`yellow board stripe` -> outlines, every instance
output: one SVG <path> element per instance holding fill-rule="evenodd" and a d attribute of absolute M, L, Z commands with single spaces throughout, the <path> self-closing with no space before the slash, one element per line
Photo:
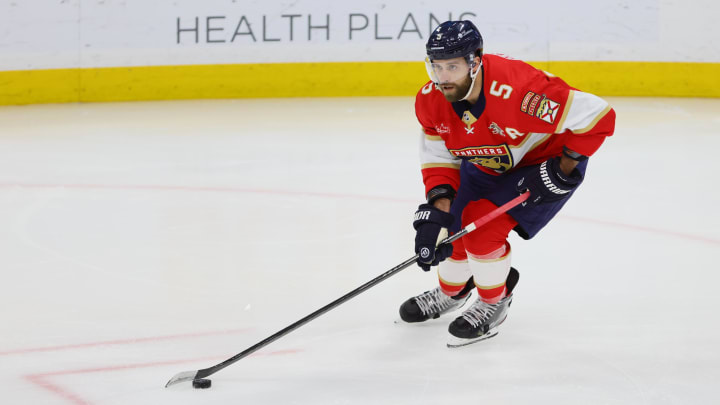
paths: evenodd
<path fill-rule="evenodd" d="M 75 102 L 79 101 L 80 85 L 79 69 L 58 69 L 54 70 L 8 71 L 0 71 L 0 105 L 40 103 L 54 103 Z"/>
<path fill-rule="evenodd" d="M 550 72 L 555 75 L 560 77 L 570 85 L 584 91 L 603 96 L 628 96 L 695 97 L 720 97 L 720 63 L 645 62 L 589 62 L 567 61 L 553 61 L 549 62 L 532 62 L 533 66 Z"/>
<path fill-rule="evenodd" d="M 414 95 L 428 79 L 422 63 L 412 62 L 372 62 L 368 63 L 303 63 L 161 66 L 13 71 L 0 71 L 0 105 L 17 104 L 69 102 L 86 102 L 226 98 L 322 97 L 361 96 L 401 96 Z"/>
<path fill-rule="evenodd" d="M 339 63 L 294 63 L 258 64 L 158 66 L 61 69 L 18 71 L 0 71 L 0 105 L 40 103 L 224 98 L 317 97 L 361 96 L 413 96 L 428 79 L 422 62 L 343 62 Z M 560 77 L 574 87 L 600 96 L 661 96 L 720 97 L 720 63 L 628 62 L 553 62 L 532 62 L 537 67 Z"/>

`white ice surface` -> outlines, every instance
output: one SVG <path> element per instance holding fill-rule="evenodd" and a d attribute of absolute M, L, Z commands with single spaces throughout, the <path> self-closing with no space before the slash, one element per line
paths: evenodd
<path fill-rule="evenodd" d="M 395 325 L 400 302 L 435 285 L 435 276 L 412 267 L 247 358 L 212 376 L 213 389 L 200 391 L 186 383 L 166 389 L 163 384 L 177 372 L 205 368 L 230 357 L 412 256 L 411 215 L 423 196 L 417 156 L 417 128 L 411 98 L 351 98 L 50 105 L 0 108 L 0 402 L 4 404 L 409 404 L 708 404 L 720 401 L 716 383 L 720 380 L 719 269 L 720 225 L 717 151 L 720 147 L 720 100 L 609 98 L 618 113 L 617 131 L 591 161 L 585 184 L 556 219 L 531 242 L 513 236 L 514 264 L 522 273 L 510 314 L 498 337 L 484 343 L 453 350 L 444 347 L 450 316 L 422 325 Z"/>

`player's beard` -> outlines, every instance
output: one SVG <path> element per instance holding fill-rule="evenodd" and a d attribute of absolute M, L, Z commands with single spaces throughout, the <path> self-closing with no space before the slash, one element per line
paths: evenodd
<path fill-rule="evenodd" d="M 467 75 L 459 82 L 446 83 L 439 85 L 440 89 L 447 101 L 452 102 L 456 102 L 461 100 L 468 92 L 472 83 L 471 75 Z M 446 89 L 442 86 L 453 86 L 450 88 Z"/>

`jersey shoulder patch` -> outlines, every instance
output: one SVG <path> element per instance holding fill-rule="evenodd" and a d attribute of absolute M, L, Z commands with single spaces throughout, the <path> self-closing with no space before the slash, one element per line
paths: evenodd
<path fill-rule="evenodd" d="M 529 90 L 523 97 L 520 107 L 520 111 L 532 117 L 535 117 L 549 124 L 554 124 L 558 116 L 558 112 L 561 107 L 561 102 L 550 99 L 547 94 L 539 94 Z"/>
<path fill-rule="evenodd" d="M 513 121 L 518 120 L 517 125 L 528 131 L 554 132 L 557 124 L 562 118 L 563 105 L 565 104 L 570 87 L 560 79 L 542 71 L 525 62 L 496 55 L 488 55 L 488 68 L 489 74 L 486 83 L 488 87 L 488 98 L 497 109 L 504 104 L 502 115 L 509 114 L 508 118 Z"/>

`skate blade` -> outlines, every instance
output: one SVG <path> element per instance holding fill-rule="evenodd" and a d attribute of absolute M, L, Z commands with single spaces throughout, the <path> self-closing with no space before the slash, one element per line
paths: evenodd
<path fill-rule="evenodd" d="M 433 320 L 434 319 L 430 319 L 426 321 L 422 322 L 407 322 L 403 320 L 401 319 L 403 318 L 397 318 L 392 322 L 396 325 L 422 325 L 433 324 L 436 322 L 429 322 Z"/>
<path fill-rule="evenodd" d="M 466 339 L 454 337 L 451 337 L 447 344 L 447 348 L 456 348 L 465 346 L 486 340 L 496 336 L 499 332 L 497 329 L 489 331 L 487 333 L 478 337 L 470 339 Z"/>
<path fill-rule="evenodd" d="M 447 327 L 443 322 L 434 322 L 433 323 L 434 319 L 430 319 L 426 321 L 422 322 L 407 322 L 401 319 L 402 318 L 398 318 L 393 321 L 393 325 L 398 326 L 396 327 L 407 326 L 413 328 L 428 328 Z"/>

